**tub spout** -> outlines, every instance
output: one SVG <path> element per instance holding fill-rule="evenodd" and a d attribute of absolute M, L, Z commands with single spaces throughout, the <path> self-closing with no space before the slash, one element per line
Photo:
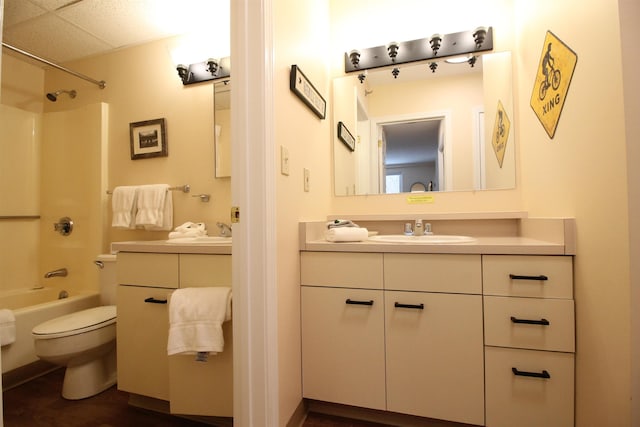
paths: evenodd
<path fill-rule="evenodd" d="M 59 277 L 65 277 L 69 274 L 66 268 L 63 268 L 55 270 L 45 273 L 44 278 Z"/>

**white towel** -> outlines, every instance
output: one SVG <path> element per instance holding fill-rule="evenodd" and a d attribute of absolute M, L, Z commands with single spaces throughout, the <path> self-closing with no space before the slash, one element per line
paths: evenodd
<path fill-rule="evenodd" d="M 0 346 L 8 345 L 15 342 L 16 336 L 16 332 L 15 317 L 13 311 L 8 309 L 0 309 Z"/>
<path fill-rule="evenodd" d="M 137 205 L 137 213 L 135 219 L 136 226 L 143 227 L 148 230 L 171 230 L 173 225 L 173 212 L 172 195 L 167 184 L 156 184 L 152 185 L 144 185 L 138 187 Z"/>
<path fill-rule="evenodd" d="M 190 354 L 203 353 L 215 354 L 224 351 L 224 340 L 222 328 L 222 323 L 231 319 L 231 287 L 206 287 L 204 288 L 185 288 L 174 290 L 169 302 L 169 332 L 167 350 L 169 355 L 184 353 Z"/>
<path fill-rule="evenodd" d="M 177 227 L 173 231 L 169 233 L 168 238 L 171 239 L 187 237 L 194 237 L 207 236 L 207 231 L 205 223 L 199 223 L 187 222 Z"/>
<path fill-rule="evenodd" d="M 137 187 L 133 186 L 122 186 L 114 188 L 112 196 L 112 209 L 113 213 L 112 224 L 113 227 L 130 229 L 135 228 L 135 212 L 137 208 Z"/>
<path fill-rule="evenodd" d="M 364 241 L 368 239 L 368 229 L 361 227 L 340 227 L 336 228 L 331 228 L 325 231 L 325 240 L 332 242 L 353 242 Z"/>

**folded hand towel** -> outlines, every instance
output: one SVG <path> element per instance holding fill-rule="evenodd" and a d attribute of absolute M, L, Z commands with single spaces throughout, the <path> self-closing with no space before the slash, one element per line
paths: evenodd
<path fill-rule="evenodd" d="M 114 188 L 112 196 L 112 212 L 113 210 L 112 226 L 118 228 L 124 228 L 131 229 L 135 227 L 135 213 L 137 206 L 137 187 L 133 186 L 121 186 Z"/>
<path fill-rule="evenodd" d="M 354 227 L 340 227 L 336 228 L 331 228 L 325 231 L 325 237 L 327 241 L 334 242 L 351 242 L 364 241 L 368 239 L 368 231 L 366 228 Z"/>
<path fill-rule="evenodd" d="M 16 336 L 16 332 L 15 317 L 13 311 L 6 309 L 0 309 L 0 346 L 8 345 L 15 342 Z"/>
<path fill-rule="evenodd" d="M 348 227 L 360 227 L 356 224 L 352 222 L 354 221 L 349 220 L 345 220 L 335 219 L 337 220 L 327 222 L 327 228 L 329 229 L 333 228 Z"/>
<path fill-rule="evenodd" d="M 215 354 L 224 350 L 224 340 L 222 328 L 222 323 L 231 319 L 231 287 L 207 287 L 205 288 L 187 288 L 177 289 L 171 296 L 169 304 L 169 332 L 167 350 L 169 355 L 181 353 L 206 353 Z"/>
<path fill-rule="evenodd" d="M 156 184 L 154 185 L 144 185 L 138 187 L 137 212 L 135 219 L 136 226 L 141 226 L 148 230 L 171 230 L 173 225 L 173 212 L 172 195 L 167 184 Z"/>
<path fill-rule="evenodd" d="M 194 237 L 207 236 L 207 231 L 205 223 L 199 223 L 187 222 L 177 227 L 176 227 L 174 231 L 170 232 L 168 238 L 171 239 L 189 237 Z"/>

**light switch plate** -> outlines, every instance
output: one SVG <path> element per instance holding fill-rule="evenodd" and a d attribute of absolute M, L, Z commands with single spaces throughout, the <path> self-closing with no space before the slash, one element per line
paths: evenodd
<path fill-rule="evenodd" d="M 289 174 L 290 165 L 289 158 L 289 153 L 287 148 L 283 146 L 281 146 L 281 174 L 288 176 Z"/>
<path fill-rule="evenodd" d="M 304 186 L 304 190 L 305 192 L 309 192 L 310 190 L 310 173 L 309 169 L 304 168 L 303 171 Z"/>

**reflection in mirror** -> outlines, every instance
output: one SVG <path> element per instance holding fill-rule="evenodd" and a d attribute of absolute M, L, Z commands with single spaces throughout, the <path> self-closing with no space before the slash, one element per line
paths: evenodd
<path fill-rule="evenodd" d="M 413 183 L 422 183 L 427 191 L 453 191 L 515 188 L 515 153 L 511 75 L 511 56 L 509 52 L 485 54 L 478 59 L 474 67 L 465 64 L 451 64 L 441 61 L 434 73 L 426 63 L 403 66 L 395 79 L 389 69 L 368 70 L 366 80 L 361 84 L 355 74 L 334 79 L 334 123 L 342 121 L 353 135 L 357 135 L 355 151 L 348 150 L 334 134 L 334 182 L 336 195 L 353 195 L 399 193 L 423 190 L 412 189 Z M 493 130 L 499 104 L 511 124 L 505 145 L 500 146 L 501 150 L 493 147 L 505 140 L 495 141 Z"/>
<path fill-rule="evenodd" d="M 231 83 L 229 79 L 214 82 L 214 104 L 215 156 L 215 178 L 231 177 L 231 134 L 230 136 L 231 124 L 230 97 Z"/>

